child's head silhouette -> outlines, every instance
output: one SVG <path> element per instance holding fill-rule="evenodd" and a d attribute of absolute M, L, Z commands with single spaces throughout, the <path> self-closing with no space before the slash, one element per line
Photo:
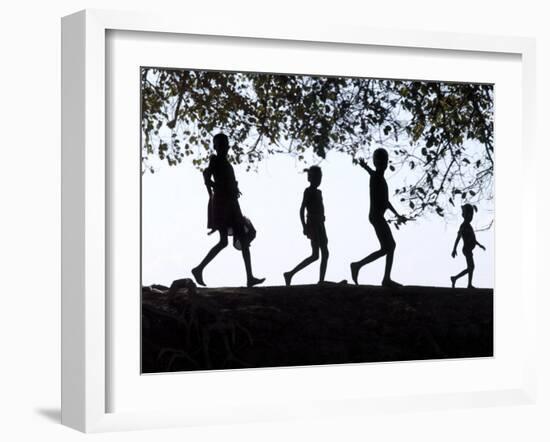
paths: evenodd
<path fill-rule="evenodd" d="M 465 221 L 469 222 L 472 221 L 475 207 L 470 204 L 466 204 L 462 206 L 462 215 L 465 220 Z"/>
<path fill-rule="evenodd" d="M 229 150 L 229 141 L 227 136 L 223 133 L 219 133 L 214 136 L 213 140 L 214 144 L 214 148 L 219 156 L 226 156 Z"/>
<path fill-rule="evenodd" d="M 313 186 L 317 187 L 320 185 L 322 178 L 322 172 L 320 167 L 318 166 L 312 166 L 308 169 L 304 170 L 307 171 L 308 175 L 308 180 Z"/>
<path fill-rule="evenodd" d="M 388 162 L 388 154 L 386 150 L 382 148 L 379 148 L 374 151 L 373 156 L 373 162 L 375 166 L 376 169 L 383 172 L 387 168 Z"/>

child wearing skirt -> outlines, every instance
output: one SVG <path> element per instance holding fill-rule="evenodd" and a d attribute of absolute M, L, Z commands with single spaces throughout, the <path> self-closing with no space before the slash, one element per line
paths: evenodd
<path fill-rule="evenodd" d="M 250 221 L 242 215 L 238 199 L 241 196 L 232 166 L 227 157 L 229 149 L 229 142 L 226 134 L 220 133 L 214 136 L 214 147 L 217 153 L 211 157 L 209 165 L 203 173 L 205 185 L 209 194 L 208 215 L 208 228 L 213 232 L 218 231 L 220 236 L 219 242 L 210 250 L 198 266 L 191 270 L 197 283 L 202 286 L 206 285 L 203 279 L 203 272 L 206 266 L 214 259 L 216 255 L 228 245 L 228 236 L 232 235 L 234 246 L 242 252 L 246 273 L 248 288 L 261 283 L 266 279 L 253 277 L 250 253 L 250 243 L 254 239 L 256 232 Z"/>

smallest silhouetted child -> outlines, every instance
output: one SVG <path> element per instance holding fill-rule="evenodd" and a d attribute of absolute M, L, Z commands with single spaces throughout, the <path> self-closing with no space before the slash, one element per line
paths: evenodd
<path fill-rule="evenodd" d="M 321 192 L 318 188 L 322 179 L 322 172 L 319 166 L 313 166 L 306 170 L 308 174 L 308 179 L 310 186 L 305 189 L 302 202 L 300 209 L 300 218 L 302 225 L 304 235 L 310 239 L 312 251 L 311 255 L 305 259 L 290 271 L 284 273 L 285 284 L 289 286 L 294 275 L 298 272 L 319 259 L 319 249 L 321 252 L 321 258 L 319 283 L 324 282 L 329 254 L 328 249 L 328 241 L 325 226 L 324 206 Z M 304 213 L 307 212 L 307 219 Z"/>
<path fill-rule="evenodd" d="M 455 258 L 457 254 L 457 247 L 461 238 L 463 241 L 463 248 L 462 250 L 467 262 L 467 268 L 455 276 L 450 277 L 453 289 L 455 287 L 456 281 L 464 275 L 468 274 L 468 288 L 474 288 L 472 284 L 473 272 L 475 267 L 473 257 L 473 251 L 476 245 L 485 250 L 484 246 L 477 242 L 475 234 L 471 224 L 474 212 L 474 207 L 469 204 L 462 205 L 462 215 L 464 220 L 459 229 L 452 253 L 452 257 Z"/>

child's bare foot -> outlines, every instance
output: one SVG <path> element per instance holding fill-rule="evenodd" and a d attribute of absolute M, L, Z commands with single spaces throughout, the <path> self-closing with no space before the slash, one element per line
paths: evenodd
<path fill-rule="evenodd" d="M 285 284 L 286 286 L 290 286 L 291 284 L 292 274 L 290 272 L 286 272 L 282 275 L 284 276 Z"/>
<path fill-rule="evenodd" d="M 401 287 L 402 285 L 388 278 L 389 279 L 384 279 L 382 282 L 382 286 L 385 287 L 390 288 L 394 288 Z"/>
<path fill-rule="evenodd" d="M 456 281 L 456 277 L 452 276 L 450 278 L 452 284 L 452 288 L 455 288 Z"/>
<path fill-rule="evenodd" d="M 476 289 L 476 287 L 470 284 L 467 288 L 470 289 Z"/>
<path fill-rule="evenodd" d="M 360 269 L 357 263 L 351 263 L 350 266 L 352 279 L 357 286 L 358 284 L 358 274 Z"/>
<path fill-rule="evenodd" d="M 197 268 L 193 268 L 191 272 L 194 278 L 197 283 L 198 284 L 202 286 L 206 286 L 206 285 L 203 280 L 202 275 L 202 269 Z"/>
<path fill-rule="evenodd" d="M 258 278 L 252 277 L 248 279 L 247 283 L 247 287 L 252 287 L 259 284 L 263 283 L 265 280 L 265 278 Z"/>

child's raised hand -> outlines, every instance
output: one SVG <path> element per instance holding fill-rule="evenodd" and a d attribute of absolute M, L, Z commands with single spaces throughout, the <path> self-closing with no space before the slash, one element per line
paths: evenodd
<path fill-rule="evenodd" d="M 453 250 L 452 253 L 452 258 L 454 258 L 458 255 L 457 254 L 456 250 Z"/>
<path fill-rule="evenodd" d="M 374 173 L 373 172 L 373 171 L 369 166 L 366 160 L 362 158 L 353 161 L 357 164 L 358 164 L 370 174 Z"/>

